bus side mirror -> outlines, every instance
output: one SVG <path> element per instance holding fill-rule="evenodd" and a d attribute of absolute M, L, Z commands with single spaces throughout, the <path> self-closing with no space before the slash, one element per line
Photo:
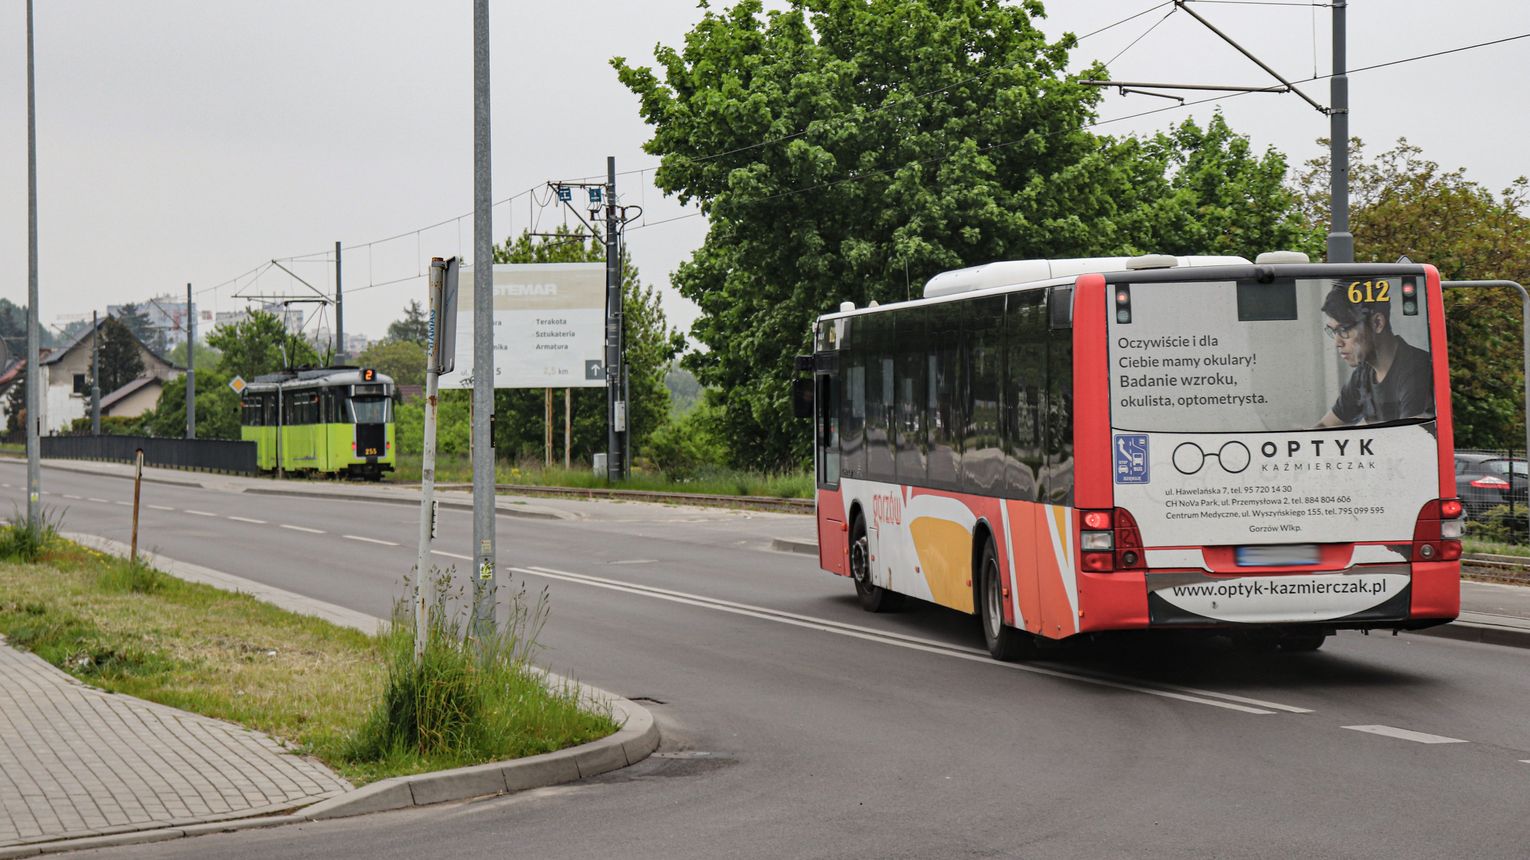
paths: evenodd
<path fill-rule="evenodd" d="M 794 418 L 812 418 L 814 414 L 814 377 L 799 377 L 792 380 L 792 401 Z"/>
<path fill-rule="evenodd" d="M 1073 318 L 1073 287 L 1054 287 L 1048 291 L 1048 303 L 1049 327 L 1053 330 L 1064 330 L 1072 328 Z"/>

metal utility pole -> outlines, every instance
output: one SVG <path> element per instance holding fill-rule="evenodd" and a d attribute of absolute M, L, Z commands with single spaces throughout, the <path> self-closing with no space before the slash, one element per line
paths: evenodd
<path fill-rule="evenodd" d="M 492 207 L 490 131 L 490 37 L 488 0 L 474 0 L 474 180 L 473 305 L 474 309 L 472 461 L 473 471 L 473 531 L 476 577 L 473 583 L 473 632 L 481 643 L 494 633 L 496 621 L 495 472 L 492 434 L 494 402 Z"/>
<path fill-rule="evenodd" d="M 26 378 L 26 426 L 28 498 L 27 521 L 29 528 L 40 528 L 40 500 L 41 492 L 39 444 L 42 400 L 40 388 L 38 256 L 37 187 L 35 100 L 34 20 L 32 0 L 27 0 L 26 9 L 28 184 L 28 243 L 29 256 L 28 307 L 28 336 Z"/>
<path fill-rule="evenodd" d="M 430 544 L 436 533 L 436 504 L 434 497 L 439 373 L 438 348 L 443 320 L 443 290 L 447 265 L 439 256 L 431 260 L 429 276 L 429 315 L 421 477 L 421 505 L 414 599 L 414 619 L 415 623 L 414 656 L 417 664 L 424 654 L 427 636 L 429 589 L 435 585 L 430 580 Z"/>
<path fill-rule="evenodd" d="M 616 172 L 614 156 L 608 156 L 608 175 L 606 189 L 606 233 L 605 237 L 607 304 L 606 353 L 606 374 L 608 402 L 607 480 L 614 482 L 625 478 L 627 473 L 625 458 L 626 416 L 627 412 L 622 383 L 622 303 L 620 273 L 620 251 L 617 234 L 618 226 L 618 215 L 616 207 Z"/>
<path fill-rule="evenodd" d="M 332 363 L 336 365 L 344 365 L 347 352 L 343 319 L 342 266 L 342 251 L 341 242 L 335 241 L 335 310 L 336 344 L 335 354 Z"/>
<path fill-rule="evenodd" d="M 92 311 L 92 352 L 91 375 L 91 404 L 92 434 L 98 437 L 101 433 L 100 422 L 99 352 L 99 344 L 100 330 L 97 313 Z"/>
<path fill-rule="evenodd" d="M 1327 260 L 1331 263 L 1346 263 L 1354 261 L 1354 236 L 1349 230 L 1348 207 L 1348 161 L 1349 109 L 1346 46 L 1346 0 L 1333 0 L 1333 26 L 1332 41 L 1333 71 L 1331 82 L 1330 110 L 1331 224 L 1327 240 Z"/>
<path fill-rule="evenodd" d="M 193 441 L 196 437 L 195 384 L 195 344 L 196 340 L 195 317 L 193 306 L 192 284 L 188 283 L 187 288 L 186 318 L 187 356 L 186 413 L 186 438 Z"/>

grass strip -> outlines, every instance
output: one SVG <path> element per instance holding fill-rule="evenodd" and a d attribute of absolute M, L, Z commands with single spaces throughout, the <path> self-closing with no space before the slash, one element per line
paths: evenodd
<path fill-rule="evenodd" d="M 507 649 L 485 659 L 482 650 L 441 637 L 433 643 L 432 664 L 454 670 L 452 695 L 470 721 L 443 744 L 411 745 L 379 733 L 380 717 L 401 698 L 394 688 L 401 650 L 412 664 L 412 629 L 399 625 L 376 637 L 262 603 L 255 598 L 173 578 L 156 570 L 53 538 L 37 563 L 0 561 L 0 630 L 12 646 L 26 649 L 92 686 L 247 726 L 273 736 L 318 759 L 357 785 L 387 777 L 515 758 L 564 748 L 603 737 L 617 728 L 607 713 L 593 713 L 582 707 L 577 689 L 549 690 L 529 663 L 535 639 L 521 626 Z M 432 719 L 432 703 L 425 702 L 423 716 Z"/>
<path fill-rule="evenodd" d="M 657 473 L 634 471 L 628 480 L 612 482 L 588 469 L 565 469 L 560 466 L 546 467 L 540 463 L 512 464 L 501 462 L 496 465 L 496 483 L 593 489 L 625 489 L 669 493 L 691 493 L 811 499 L 815 491 L 811 473 L 768 474 L 717 468 L 704 471 L 693 479 L 678 481 Z M 435 479 L 441 483 L 466 483 L 472 480 L 471 462 L 467 457 L 438 455 Z M 396 470 L 388 474 L 387 480 L 400 483 L 418 483 L 420 479 L 421 455 L 404 453 L 397 455 Z"/>

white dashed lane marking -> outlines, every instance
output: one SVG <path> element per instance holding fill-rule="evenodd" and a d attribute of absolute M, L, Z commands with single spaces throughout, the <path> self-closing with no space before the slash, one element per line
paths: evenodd
<path fill-rule="evenodd" d="M 112 503 L 121 506 L 133 507 L 133 503 L 128 501 L 116 500 Z"/>
<path fill-rule="evenodd" d="M 471 557 L 465 555 L 439 550 L 431 550 L 432 553 L 441 556 L 466 561 L 472 561 Z"/>
<path fill-rule="evenodd" d="M 91 497 L 86 500 L 98 503 L 102 503 L 104 504 L 109 503 L 109 500 L 98 498 Z"/>
<path fill-rule="evenodd" d="M 1436 735 L 1381 725 L 1355 725 L 1342 728 L 1426 744 L 1466 743 L 1465 740 Z"/>
<path fill-rule="evenodd" d="M 281 528 L 312 534 L 324 534 L 325 530 L 316 529 L 302 526 L 287 524 L 280 524 Z"/>
<path fill-rule="evenodd" d="M 175 508 L 168 506 L 150 504 L 148 507 L 155 510 L 165 511 L 169 511 L 171 512 L 175 511 Z"/>
<path fill-rule="evenodd" d="M 84 498 L 76 495 L 68 494 L 64 494 L 63 497 L 67 499 L 76 500 L 82 500 Z"/>
<path fill-rule="evenodd" d="M 194 510 L 188 509 L 184 511 L 184 512 L 190 515 L 209 517 L 218 517 L 216 513 Z"/>
<path fill-rule="evenodd" d="M 400 546 L 395 542 L 353 535 L 342 535 L 346 539 L 388 546 Z"/>
<path fill-rule="evenodd" d="M 229 515 L 226 518 L 230 520 L 252 524 L 267 524 L 267 521 L 246 517 Z"/>

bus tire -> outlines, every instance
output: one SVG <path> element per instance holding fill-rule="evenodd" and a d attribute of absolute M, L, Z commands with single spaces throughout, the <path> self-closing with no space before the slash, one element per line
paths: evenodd
<path fill-rule="evenodd" d="M 901 604 L 899 595 L 872 583 L 869 549 L 869 539 L 863 517 L 857 512 L 853 521 L 850 533 L 849 564 L 851 576 L 855 586 L 858 600 L 864 610 L 876 613 L 895 611 Z"/>
<path fill-rule="evenodd" d="M 1033 638 L 1025 631 L 1003 625 L 1003 581 L 997 559 L 996 549 L 992 537 L 987 537 L 979 565 L 978 577 L 980 584 L 978 613 L 986 645 L 991 655 L 997 660 L 1009 662 L 1034 656 L 1036 648 Z"/>

